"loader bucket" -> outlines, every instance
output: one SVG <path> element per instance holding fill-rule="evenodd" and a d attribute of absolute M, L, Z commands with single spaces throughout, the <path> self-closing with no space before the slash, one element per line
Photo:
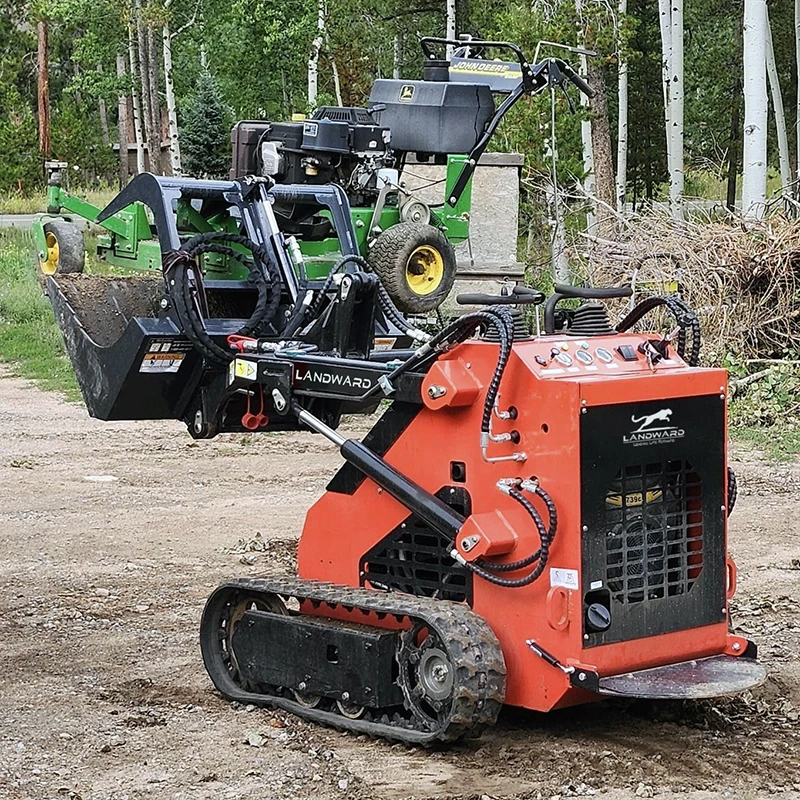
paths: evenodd
<path fill-rule="evenodd" d="M 105 420 L 179 419 L 192 392 L 200 378 L 202 360 L 168 317 L 158 316 L 160 302 L 164 295 L 164 286 L 162 277 L 112 277 L 88 275 L 61 275 L 48 277 L 46 290 L 90 415 Z"/>

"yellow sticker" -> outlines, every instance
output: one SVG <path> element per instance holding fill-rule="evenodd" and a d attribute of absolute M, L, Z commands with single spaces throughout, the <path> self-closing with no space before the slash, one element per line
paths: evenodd
<path fill-rule="evenodd" d="M 629 508 L 643 505 L 643 497 L 641 492 L 628 493 L 625 497 L 625 506 Z M 647 491 L 645 503 L 650 504 L 662 500 L 663 493 L 661 489 L 651 489 Z M 620 493 L 606 496 L 606 502 L 607 506 L 618 507 L 622 507 L 623 499 Z"/>
<path fill-rule="evenodd" d="M 399 97 L 399 102 L 411 102 L 413 99 L 415 91 L 415 87 L 412 85 L 403 85 L 400 90 Z"/>
<path fill-rule="evenodd" d="M 246 380 L 255 381 L 257 376 L 257 364 L 246 360 L 239 359 L 235 359 L 234 364 L 234 373 L 235 377 L 241 378 Z"/>

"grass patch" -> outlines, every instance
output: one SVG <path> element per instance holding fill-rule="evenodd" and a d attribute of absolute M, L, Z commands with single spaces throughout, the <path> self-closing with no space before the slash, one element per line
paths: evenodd
<path fill-rule="evenodd" d="M 12 229 L 0 231 L 0 359 L 11 364 L 13 374 L 33 380 L 42 388 L 60 391 L 70 400 L 80 400 L 80 395 L 71 365 L 64 351 L 49 301 L 43 294 L 37 278 L 34 262 L 34 246 L 30 234 Z"/>
<path fill-rule="evenodd" d="M 768 427 L 730 427 L 730 436 L 735 442 L 748 445 L 757 449 L 773 460 L 786 462 L 794 460 L 800 452 L 800 431 L 775 425 Z"/>
<path fill-rule="evenodd" d="M 0 214 L 30 214 L 41 213 L 46 210 L 46 195 L 45 191 L 32 194 L 10 194 L 0 197 Z M 95 188 L 70 190 L 70 193 L 100 208 L 104 208 L 119 191 L 107 186 L 100 186 Z"/>

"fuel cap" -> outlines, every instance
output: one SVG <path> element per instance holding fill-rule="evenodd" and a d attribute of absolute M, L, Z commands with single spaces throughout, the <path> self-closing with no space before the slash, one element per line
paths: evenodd
<path fill-rule="evenodd" d="M 593 603 L 588 608 L 586 614 L 586 620 L 588 627 L 595 631 L 604 631 L 609 628 L 611 621 L 611 615 L 609 609 L 605 606 L 599 603 Z"/>

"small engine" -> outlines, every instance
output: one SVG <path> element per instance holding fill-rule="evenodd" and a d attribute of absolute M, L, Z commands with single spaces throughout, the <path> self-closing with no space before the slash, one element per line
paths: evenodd
<path fill-rule="evenodd" d="M 352 203 L 377 194 L 385 183 L 396 184 L 398 177 L 390 147 L 390 131 L 388 127 L 378 125 L 366 109 L 349 107 L 321 107 L 310 120 L 290 122 L 242 121 L 232 130 L 233 158 L 232 178 L 247 174 L 274 177 L 277 182 L 285 184 L 319 184 L 336 183 L 344 187 Z"/>

